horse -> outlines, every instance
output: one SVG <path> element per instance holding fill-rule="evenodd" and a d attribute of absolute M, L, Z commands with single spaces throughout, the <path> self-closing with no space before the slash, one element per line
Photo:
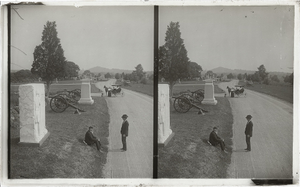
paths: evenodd
<path fill-rule="evenodd" d="M 106 94 L 107 96 L 108 94 L 108 90 L 109 88 L 105 86 L 104 87 Z"/>

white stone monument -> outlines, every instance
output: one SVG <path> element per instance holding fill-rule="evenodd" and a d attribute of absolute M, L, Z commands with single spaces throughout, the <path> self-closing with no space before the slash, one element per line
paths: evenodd
<path fill-rule="evenodd" d="M 19 86 L 19 93 L 20 127 L 20 145 L 42 146 L 42 144 L 47 138 L 50 134 L 46 128 L 45 117 L 45 89 L 44 84 L 27 84 Z"/>
<path fill-rule="evenodd" d="M 82 80 L 81 89 L 81 97 L 79 101 L 77 102 L 80 104 L 87 104 L 91 105 L 95 102 L 94 101 L 91 96 L 91 88 L 90 79 L 82 79 L 81 82 Z"/>
<path fill-rule="evenodd" d="M 204 97 L 203 101 L 201 103 L 205 105 L 216 105 L 217 103 L 217 101 L 214 96 L 214 89 L 213 80 L 209 79 L 207 80 L 205 80 L 205 84 Z"/>
<path fill-rule="evenodd" d="M 170 128 L 170 110 L 169 91 L 169 85 L 167 84 L 158 84 L 158 146 L 163 146 L 167 145 L 167 144 L 174 135 L 174 134 Z"/>

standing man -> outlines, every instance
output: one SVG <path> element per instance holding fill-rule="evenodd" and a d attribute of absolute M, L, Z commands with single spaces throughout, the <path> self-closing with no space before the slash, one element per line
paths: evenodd
<path fill-rule="evenodd" d="M 93 128 L 92 126 L 88 128 L 90 129 L 88 130 L 85 135 L 85 139 L 86 140 L 82 141 L 88 145 L 93 145 L 95 142 L 98 151 L 102 153 L 104 152 L 101 150 L 101 146 L 100 139 L 97 139 L 93 134 Z"/>
<path fill-rule="evenodd" d="M 128 130 L 129 124 L 127 120 L 128 116 L 125 114 L 123 115 L 122 116 L 123 121 L 121 129 L 122 140 L 123 148 L 120 150 L 124 151 L 127 151 L 126 137 L 128 136 Z"/>
<path fill-rule="evenodd" d="M 224 139 L 220 138 L 218 135 L 218 129 L 217 127 L 213 127 L 213 131 L 210 134 L 209 139 L 209 143 L 210 143 L 214 146 L 218 145 L 219 143 L 221 147 L 221 148 L 224 153 L 228 153 L 227 152 L 225 149 L 225 144 Z"/>
<path fill-rule="evenodd" d="M 251 151 L 251 144 L 250 139 L 252 136 L 253 129 L 253 125 L 252 120 L 251 122 L 252 116 L 250 115 L 248 115 L 246 116 L 247 122 L 245 130 L 246 140 L 247 148 L 244 150 L 249 151 Z"/>

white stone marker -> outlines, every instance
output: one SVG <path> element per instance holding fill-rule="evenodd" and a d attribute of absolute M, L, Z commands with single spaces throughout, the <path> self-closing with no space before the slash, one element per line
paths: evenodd
<path fill-rule="evenodd" d="M 217 103 L 217 101 L 214 96 L 214 89 L 213 80 L 209 79 L 207 80 L 205 80 L 205 88 L 204 99 L 201 103 L 205 105 L 216 105 Z"/>
<path fill-rule="evenodd" d="M 170 110 L 169 91 L 169 85 L 167 84 L 158 84 L 158 146 L 163 146 L 167 145 L 167 144 L 174 135 L 174 134 L 170 128 Z"/>
<path fill-rule="evenodd" d="M 91 96 L 91 90 L 90 79 L 82 79 L 81 82 L 82 80 L 81 89 L 81 97 L 79 101 L 77 102 L 80 104 L 87 104 L 91 105 L 95 102 L 94 101 Z"/>
<path fill-rule="evenodd" d="M 20 144 L 25 145 L 40 146 L 47 138 L 50 134 L 46 128 L 45 117 L 45 91 L 44 84 L 40 84 L 25 84 L 19 86 L 19 98 L 20 120 Z"/>

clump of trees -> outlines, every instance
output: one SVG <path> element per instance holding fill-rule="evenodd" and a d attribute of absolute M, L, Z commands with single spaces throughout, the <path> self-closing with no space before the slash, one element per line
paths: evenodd
<path fill-rule="evenodd" d="M 251 74 L 247 75 L 246 80 L 250 81 L 257 82 L 265 84 L 269 84 L 270 82 L 268 75 L 268 72 L 267 74 L 266 69 L 264 65 L 260 65 L 258 68 L 258 72 L 257 70 L 254 74 Z"/>
<path fill-rule="evenodd" d="M 12 73 L 11 71 L 10 76 L 10 82 L 15 83 L 23 83 L 34 82 L 38 81 L 38 78 L 40 78 L 36 75 L 32 74 L 30 70 L 22 70 Z"/>
<path fill-rule="evenodd" d="M 293 85 L 293 81 L 294 77 L 293 73 L 284 77 L 284 82 L 289 83 Z"/>
<path fill-rule="evenodd" d="M 149 79 L 150 81 L 151 79 L 151 75 L 148 75 L 147 77 L 146 71 L 145 73 L 141 64 L 138 64 L 135 68 L 135 70 L 130 74 L 124 74 L 124 71 L 121 76 L 124 80 L 129 80 L 129 81 L 138 83 L 147 84 Z M 153 79 L 153 74 L 152 76 L 152 81 Z"/>
<path fill-rule="evenodd" d="M 203 70 L 202 68 L 198 63 L 194 62 L 189 62 L 188 67 L 188 78 L 189 80 L 197 78 L 200 78 L 201 80 L 201 73 Z"/>
<path fill-rule="evenodd" d="M 78 75 L 78 74 L 80 70 L 79 66 L 73 62 L 69 61 L 67 61 L 65 62 L 64 73 L 64 78 L 67 79 L 71 79 L 76 77 L 77 79 Z"/>
<path fill-rule="evenodd" d="M 206 72 L 205 75 L 206 78 L 215 78 L 217 76 L 215 72 L 214 74 L 214 72 L 210 70 Z"/>
<path fill-rule="evenodd" d="M 260 65 L 258 68 L 258 72 L 257 70 L 254 74 L 244 74 L 243 78 L 244 78 L 248 81 L 258 82 L 264 84 L 268 85 L 272 83 L 279 83 L 280 81 L 278 75 L 269 75 L 269 73 L 267 73 L 267 71 L 264 65 Z M 288 83 L 293 84 L 293 73 L 284 77 L 283 78 L 285 83 Z"/>

